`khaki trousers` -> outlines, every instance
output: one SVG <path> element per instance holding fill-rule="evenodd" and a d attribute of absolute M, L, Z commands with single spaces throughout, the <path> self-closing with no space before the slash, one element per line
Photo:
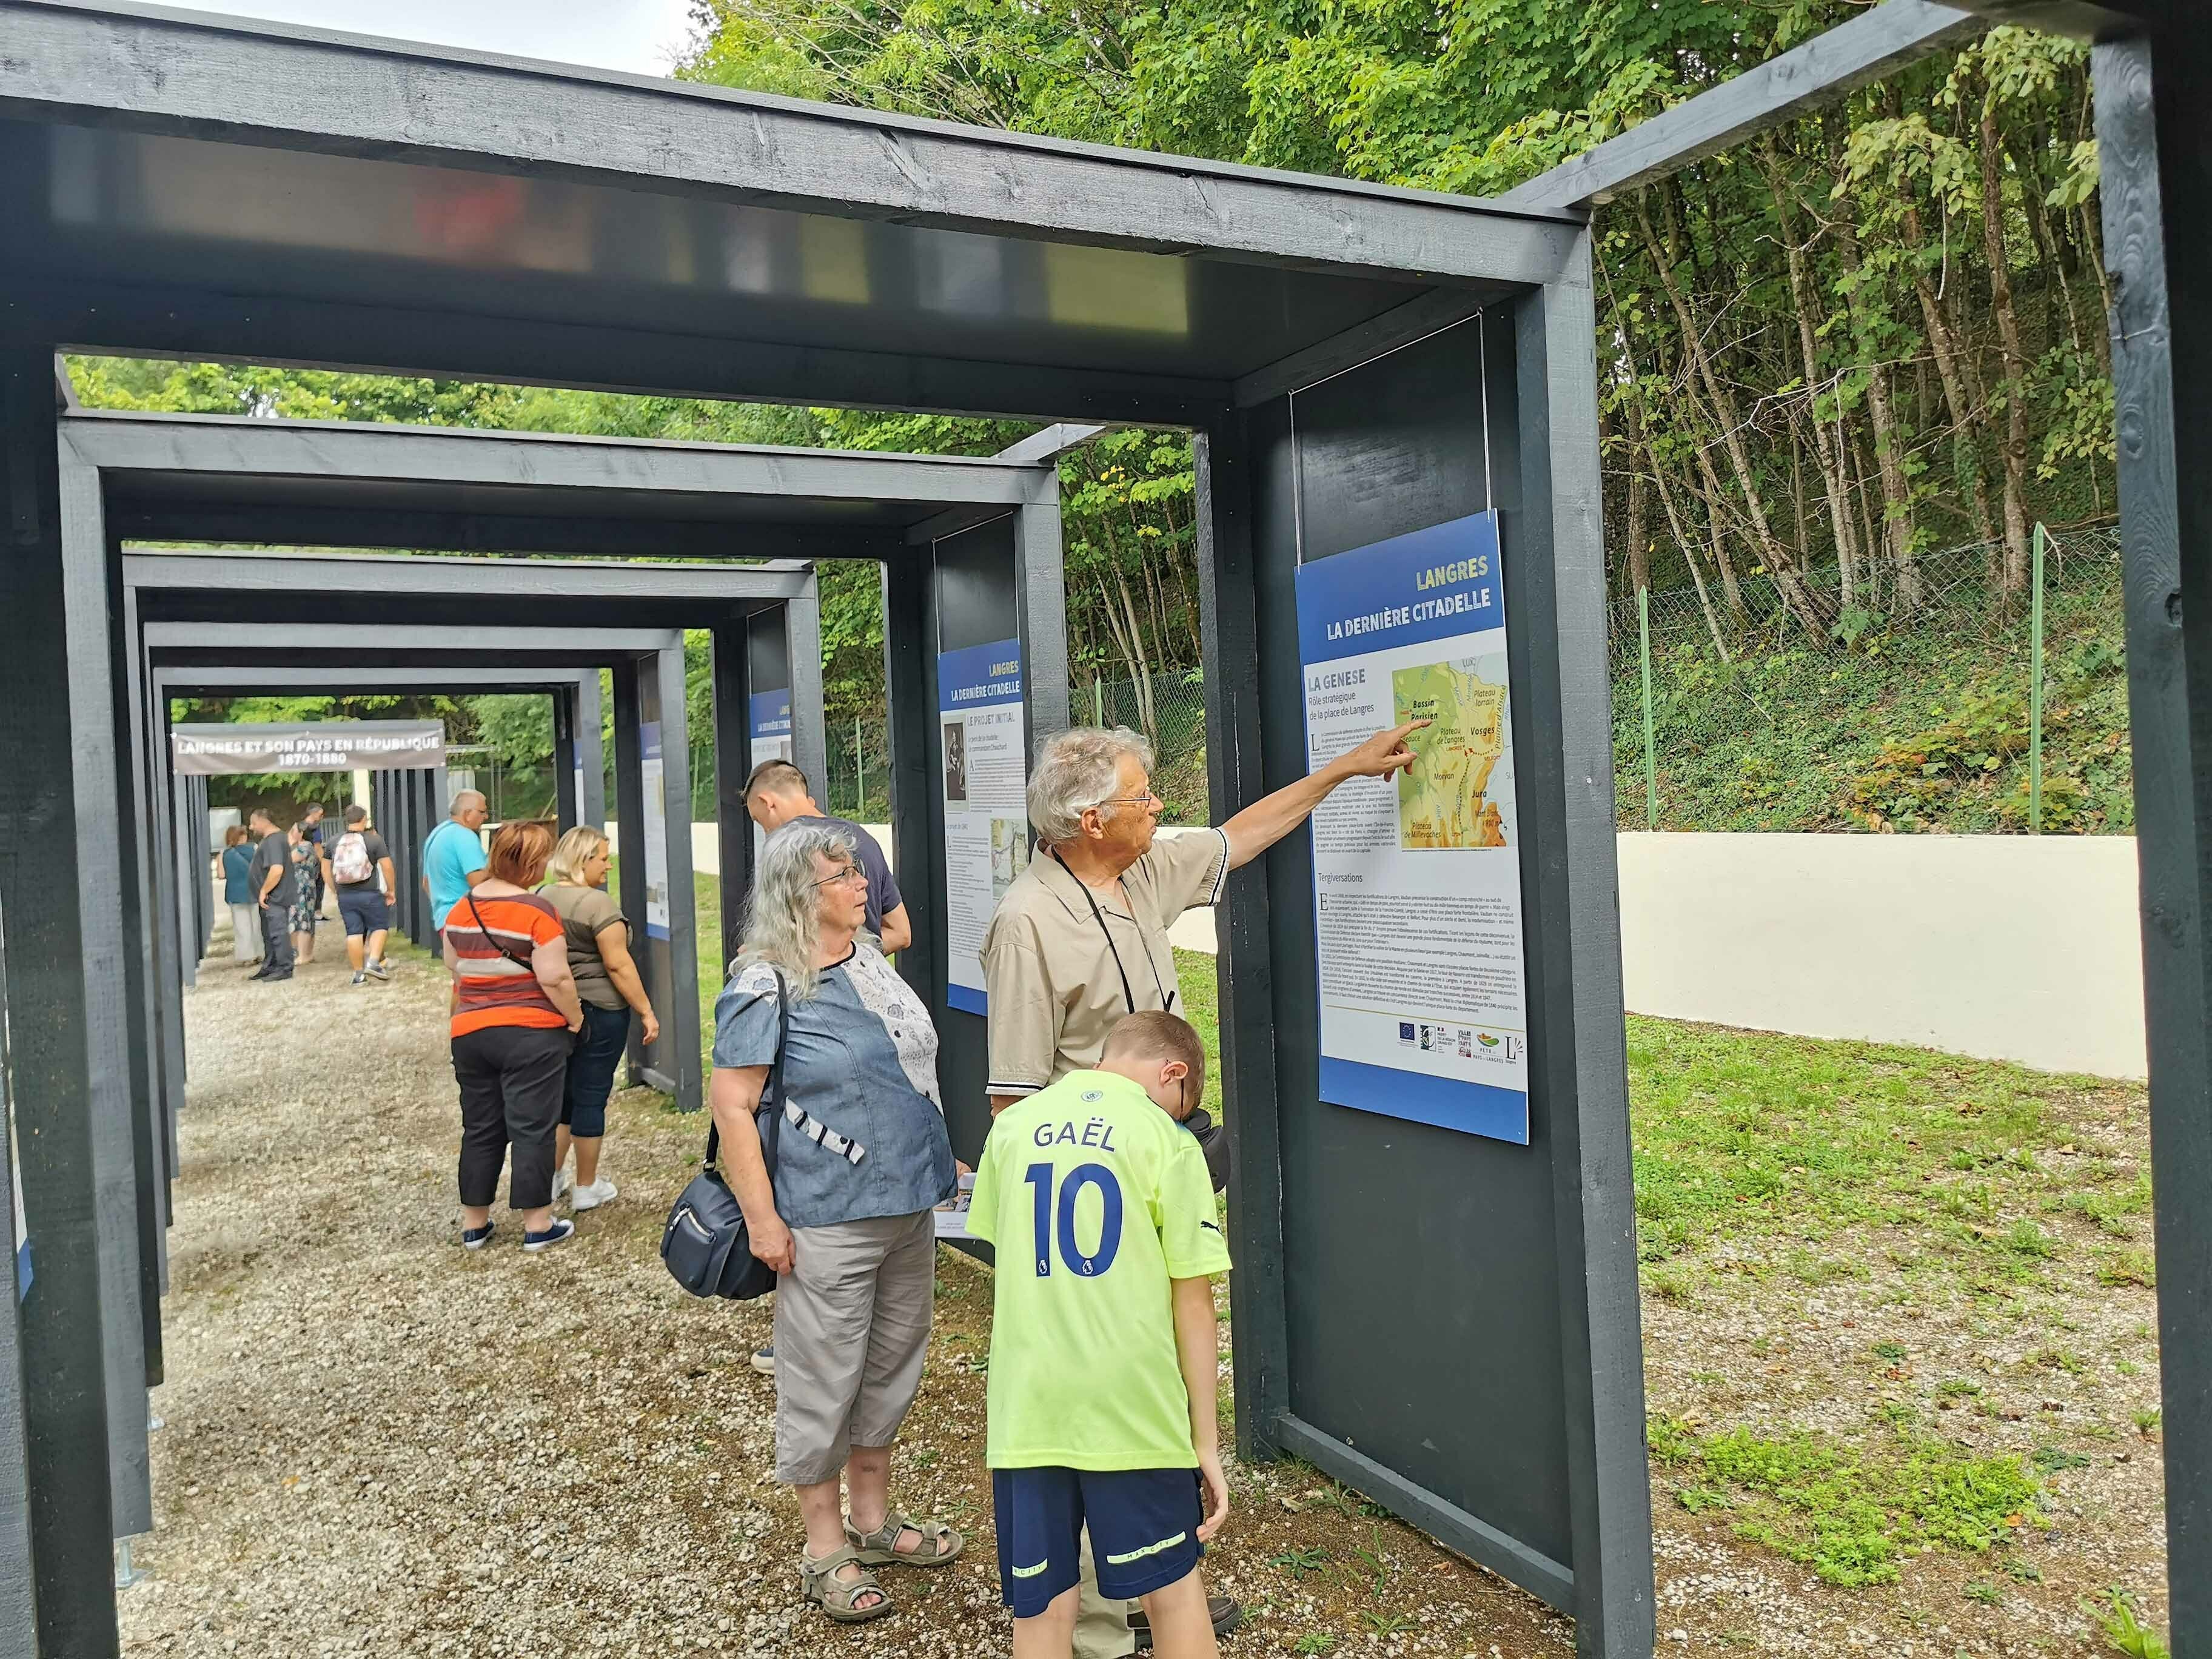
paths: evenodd
<path fill-rule="evenodd" d="M 1078 1617 L 1073 1642 L 1073 1659 L 1123 1659 L 1135 1652 L 1134 1634 L 1127 1623 L 1131 1603 L 1107 1600 L 1098 1586 L 1091 1538 L 1086 1528 L 1082 1536 Z"/>

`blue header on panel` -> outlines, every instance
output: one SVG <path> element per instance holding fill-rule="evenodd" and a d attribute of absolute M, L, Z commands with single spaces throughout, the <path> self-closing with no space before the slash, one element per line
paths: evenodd
<path fill-rule="evenodd" d="M 1024 691 L 1019 640 L 1011 639 L 940 653 L 938 659 L 939 706 L 945 713 L 1020 701 Z"/>
<path fill-rule="evenodd" d="M 1502 573 L 1496 513 L 1486 512 L 1384 540 L 1353 552 L 1301 564 L 1296 574 L 1301 658 L 1306 665 L 1502 627 Z"/>
<path fill-rule="evenodd" d="M 787 688 L 752 693 L 750 701 L 750 734 L 755 739 L 787 735 L 792 732 L 791 693 Z"/>

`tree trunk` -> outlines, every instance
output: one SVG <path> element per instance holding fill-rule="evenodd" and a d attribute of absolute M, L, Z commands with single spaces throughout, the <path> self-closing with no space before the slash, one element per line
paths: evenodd
<path fill-rule="evenodd" d="M 1984 95 L 1979 134 L 1984 237 L 1992 300 L 2005 372 L 2005 428 L 2001 444 L 2003 463 L 2003 514 L 2006 549 L 2003 591 L 2008 599 L 2026 590 L 2029 562 L 2027 488 L 2029 442 L 2027 405 L 2027 365 L 2014 301 L 2004 235 L 2001 165 L 2002 151 L 1994 95 Z"/>
<path fill-rule="evenodd" d="M 1954 466 L 1967 480 L 1975 536 L 1981 543 L 1995 542 L 1997 532 L 1990 507 L 1979 451 L 1973 442 L 1972 422 L 1977 410 L 1968 396 L 1961 361 L 1964 356 L 1925 269 L 1917 257 L 1925 244 L 1917 205 L 1908 204 L 1903 211 L 1903 231 L 1914 275 L 1915 289 L 1936 364 L 1954 431 Z"/>
<path fill-rule="evenodd" d="M 1908 615 L 1917 610 L 1922 599 L 1922 583 L 1917 562 L 1911 489 L 1902 464 L 1906 439 L 1894 412 L 1889 365 L 1879 357 L 1878 349 L 1868 352 L 1868 407 L 1882 500 L 1882 532 L 1892 562 L 1892 586 L 1898 613 Z M 1858 295 L 1863 292 L 1862 258 L 1856 228 L 1847 207 L 1834 223 L 1837 242 L 1844 270 L 1854 281 L 1850 306 L 1856 318 L 1863 315 Z"/>
<path fill-rule="evenodd" d="M 1664 471 L 1660 466 L 1656 455 L 1651 455 L 1654 483 L 1668 524 L 1691 574 L 1712 643 L 1723 663 L 1732 659 L 1716 616 L 1707 587 Z"/>
<path fill-rule="evenodd" d="M 1817 638 L 1824 638 L 1830 617 L 1826 606 L 1804 584 L 1796 562 L 1772 529 L 1741 434 L 1741 422 L 1733 396 L 1713 368 L 1696 319 L 1640 198 L 1634 207 L 1662 286 L 1676 313 L 1690 362 L 1718 419 L 1722 438 L 1743 495 L 1753 532 L 1754 544 L 1789 607 Z"/>
<path fill-rule="evenodd" d="M 1824 317 L 1808 272 L 1805 250 L 1799 241 L 1788 203 L 1788 191 L 1774 141 L 1769 134 L 1759 152 L 1777 204 L 1798 333 L 1802 369 L 1810 404 L 1818 465 L 1821 473 L 1838 564 L 1840 605 L 1851 605 L 1856 599 L 1856 548 L 1850 518 L 1848 479 L 1840 457 L 1844 414 L 1838 401 L 1835 439 L 1817 416 L 1818 388 L 1821 381 L 1818 340 Z"/>

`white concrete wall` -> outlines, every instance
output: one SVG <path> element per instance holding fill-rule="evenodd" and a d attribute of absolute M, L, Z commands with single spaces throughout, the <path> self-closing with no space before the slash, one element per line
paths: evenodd
<path fill-rule="evenodd" d="M 1620 839 L 1623 952 L 1627 1006 L 1638 1012 L 1814 1036 L 1890 1041 L 2105 1077 L 2147 1075 L 2135 841 L 2131 837 L 1625 834 Z"/>
<path fill-rule="evenodd" d="M 1991 836 L 1634 833 L 1619 836 L 1624 977 L 1627 1007 L 1639 1013 L 1817 1036 L 1893 1042 L 2100 1076 L 2139 1078 L 2147 1075 L 2135 841 L 2125 836 Z M 1170 933 L 1177 946 L 1212 954 L 1217 946 L 1212 911 L 1187 912 Z M 720 869 L 713 825 L 694 825 L 696 868 L 712 874 Z M 894 856 L 888 826 L 870 826 L 888 855 Z"/>

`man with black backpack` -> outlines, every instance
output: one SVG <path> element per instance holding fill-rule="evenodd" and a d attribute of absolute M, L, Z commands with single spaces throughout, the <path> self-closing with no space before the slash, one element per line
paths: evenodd
<path fill-rule="evenodd" d="M 384 955 L 390 923 L 390 904 L 396 890 L 392 860 L 386 842 L 370 824 L 368 809 L 356 802 L 345 810 L 343 832 L 322 848 L 321 867 L 325 884 L 336 891 L 355 986 L 365 985 L 370 977 L 386 981 L 392 975 Z"/>

